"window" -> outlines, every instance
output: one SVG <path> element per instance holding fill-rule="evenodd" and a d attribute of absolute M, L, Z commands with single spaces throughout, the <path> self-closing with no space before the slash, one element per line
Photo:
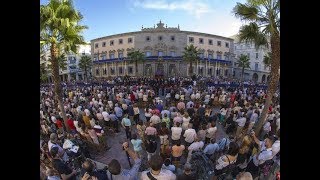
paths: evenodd
<path fill-rule="evenodd" d="M 145 52 L 146 56 L 147 57 L 151 56 L 151 52 L 149 51 L 147 51 Z"/>
<path fill-rule="evenodd" d="M 199 44 L 203 44 L 203 38 L 199 38 Z"/>
<path fill-rule="evenodd" d="M 256 53 L 256 59 L 258 59 L 258 53 Z"/>
<path fill-rule="evenodd" d="M 227 76 L 228 76 L 228 69 L 227 69 L 224 71 L 224 75 Z"/>
<path fill-rule="evenodd" d="M 250 59 L 250 53 L 247 53 L 248 58 Z"/>
<path fill-rule="evenodd" d="M 98 48 L 98 43 L 95 43 L 95 48 Z"/>
<path fill-rule="evenodd" d="M 109 56 L 110 59 L 114 59 L 114 53 L 110 53 Z"/>
<path fill-rule="evenodd" d="M 96 75 L 99 76 L 99 69 L 97 67 L 96 71 Z"/>
<path fill-rule="evenodd" d="M 217 54 L 217 59 L 221 60 L 222 57 L 221 54 Z"/>
<path fill-rule="evenodd" d="M 213 59 L 213 55 L 212 54 L 208 54 L 208 59 Z"/>
<path fill-rule="evenodd" d="M 106 59 L 106 54 L 104 54 L 101 56 L 103 61 L 104 60 Z"/>
<path fill-rule="evenodd" d="M 217 41 L 217 46 L 221 46 L 221 41 Z"/>
<path fill-rule="evenodd" d="M 171 41 L 175 41 L 175 36 L 171 36 Z"/>
<path fill-rule="evenodd" d="M 189 42 L 192 43 L 194 42 L 194 38 L 193 37 L 189 37 Z"/>
<path fill-rule="evenodd" d="M 114 45 L 114 41 L 112 39 L 110 42 L 110 46 L 113 46 Z"/>
<path fill-rule="evenodd" d="M 97 60 L 97 55 L 94 56 L 94 61 Z"/>
<path fill-rule="evenodd" d="M 119 74 L 123 74 L 123 68 L 121 67 L 119 67 Z"/>
<path fill-rule="evenodd" d="M 123 39 L 119 39 L 119 44 L 123 44 Z"/>
<path fill-rule="evenodd" d="M 114 75 L 115 74 L 115 70 L 114 67 L 111 67 L 110 69 L 111 75 Z"/>
<path fill-rule="evenodd" d="M 150 41 L 150 36 L 146 36 L 146 41 Z"/>
<path fill-rule="evenodd" d="M 163 37 L 162 36 L 158 36 L 158 40 L 161 41 L 162 41 Z"/>
<path fill-rule="evenodd" d="M 226 49 L 227 48 L 229 48 L 229 43 L 227 41 L 225 44 Z"/>
<path fill-rule="evenodd" d="M 132 38 L 128 38 L 128 43 L 132 43 Z"/>
<path fill-rule="evenodd" d="M 129 67 L 128 71 L 129 69 L 129 74 L 132 74 L 133 72 L 133 67 Z"/>
<path fill-rule="evenodd" d="M 209 45 L 213 45 L 213 42 L 210 38 L 208 41 Z"/>
<path fill-rule="evenodd" d="M 106 75 L 107 73 L 107 69 L 105 68 L 103 68 L 103 75 Z"/>
<path fill-rule="evenodd" d="M 258 71 L 259 69 L 259 64 L 257 63 L 255 63 L 255 71 Z"/>
<path fill-rule="evenodd" d="M 123 52 L 119 52 L 118 54 L 118 58 L 123 58 Z"/>
<path fill-rule="evenodd" d="M 170 51 L 170 56 L 175 57 L 175 51 Z"/>
<path fill-rule="evenodd" d="M 102 42 L 102 47 L 106 47 L 106 42 Z"/>
<path fill-rule="evenodd" d="M 204 53 L 200 53 L 197 55 L 201 58 L 205 57 L 204 56 Z"/>
<path fill-rule="evenodd" d="M 158 56 L 163 56 L 163 52 L 162 51 L 158 51 Z"/>

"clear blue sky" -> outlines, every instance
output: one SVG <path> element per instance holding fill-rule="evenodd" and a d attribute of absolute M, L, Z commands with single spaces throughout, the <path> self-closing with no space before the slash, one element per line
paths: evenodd
<path fill-rule="evenodd" d="M 87 42 L 95 38 L 115 34 L 127 32 L 137 31 L 141 30 L 141 26 L 148 27 L 153 27 L 153 25 L 158 23 L 160 19 L 170 27 L 177 27 L 179 23 L 181 30 L 195 31 L 219 35 L 228 37 L 237 33 L 242 23 L 240 20 L 235 18 L 231 11 L 238 1 L 244 4 L 245 0 L 74 0 L 75 7 L 83 14 L 84 18 L 82 24 L 87 25 L 90 29 L 85 30 L 83 34 Z M 46 4 L 49 0 L 40 0 L 40 4 Z"/>

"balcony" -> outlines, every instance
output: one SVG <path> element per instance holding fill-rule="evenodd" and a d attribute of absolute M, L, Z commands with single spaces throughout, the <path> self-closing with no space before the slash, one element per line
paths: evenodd
<path fill-rule="evenodd" d="M 182 56 L 149 56 L 144 58 L 146 59 L 144 60 L 149 61 L 155 61 L 160 59 L 164 61 L 183 61 Z M 124 60 L 129 60 L 129 59 L 125 57 L 126 58 L 117 58 L 101 60 L 96 60 L 92 62 L 95 64 L 97 64 L 109 62 L 122 62 Z M 232 63 L 232 61 L 228 60 L 215 59 L 209 58 L 211 59 L 206 58 L 202 58 L 201 57 L 200 62 L 207 61 L 211 63 L 217 63 L 215 62 L 221 63 L 225 63 L 231 65 Z"/>

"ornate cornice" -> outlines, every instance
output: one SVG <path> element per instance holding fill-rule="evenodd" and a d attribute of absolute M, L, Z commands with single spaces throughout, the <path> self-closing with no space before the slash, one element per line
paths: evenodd
<path fill-rule="evenodd" d="M 154 49 L 150 46 L 148 46 L 144 47 L 145 52 L 147 50 L 152 50 Z"/>
<path fill-rule="evenodd" d="M 158 43 L 154 46 L 155 51 L 156 50 L 166 50 L 167 48 L 166 44 L 162 42 Z"/>

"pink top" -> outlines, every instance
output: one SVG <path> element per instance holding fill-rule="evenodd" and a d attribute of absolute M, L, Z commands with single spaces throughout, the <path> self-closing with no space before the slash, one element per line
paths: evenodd
<path fill-rule="evenodd" d="M 88 129 L 88 133 L 92 139 L 94 139 L 98 138 L 95 130 L 93 129 L 89 130 Z"/>
<path fill-rule="evenodd" d="M 178 117 L 174 117 L 173 121 L 175 125 L 178 121 L 180 124 L 181 124 L 183 120 L 181 117 L 177 116 Z"/>
<path fill-rule="evenodd" d="M 177 105 L 177 109 L 182 110 L 180 109 L 185 109 L 185 103 L 183 102 L 179 102 Z"/>
<path fill-rule="evenodd" d="M 150 126 L 146 128 L 145 133 L 147 135 L 155 135 L 157 131 L 154 127 L 150 127 Z"/>

